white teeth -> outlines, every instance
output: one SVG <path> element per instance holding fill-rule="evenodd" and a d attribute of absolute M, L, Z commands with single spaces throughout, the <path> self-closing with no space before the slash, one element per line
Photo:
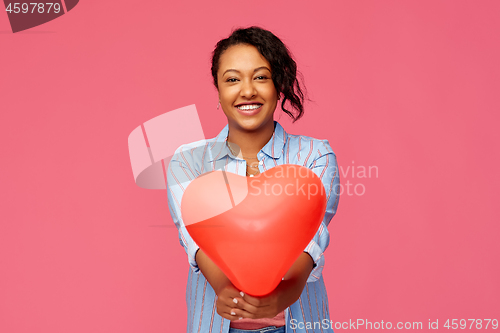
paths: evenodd
<path fill-rule="evenodd" d="M 253 110 L 258 108 L 262 105 L 260 104 L 257 105 L 253 104 L 251 105 L 246 105 L 238 106 L 236 107 L 240 109 L 241 110 Z"/>

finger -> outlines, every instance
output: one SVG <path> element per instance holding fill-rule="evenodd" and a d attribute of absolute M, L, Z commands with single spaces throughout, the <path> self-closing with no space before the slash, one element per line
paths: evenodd
<path fill-rule="evenodd" d="M 275 300 L 275 296 L 272 294 L 268 294 L 267 296 L 261 297 L 256 297 L 245 294 L 243 297 L 244 301 L 251 306 L 262 309 L 270 306 L 274 304 Z M 248 311 L 253 312 L 253 311 L 249 309 L 252 309 L 247 307 L 248 308 L 243 308 Z"/>
<path fill-rule="evenodd" d="M 237 319 L 236 317 L 227 313 L 220 313 L 222 314 L 218 314 L 222 317 L 231 321 L 233 321 Z"/>
<path fill-rule="evenodd" d="M 245 318 L 256 319 L 256 316 L 253 314 L 241 309 L 237 308 L 233 308 L 232 310 L 231 308 L 231 313 L 235 313 L 234 317 L 238 319 L 238 320 L 241 319 Z"/>
<path fill-rule="evenodd" d="M 250 313 L 246 311 L 239 309 L 233 309 L 232 311 L 235 313 L 236 317 L 240 317 L 254 319 L 270 318 L 274 318 L 277 314 L 274 313 L 268 309 L 265 311 L 258 311 L 258 313 Z"/>
<path fill-rule="evenodd" d="M 233 308 L 235 309 L 231 309 L 231 313 L 235 313 L 235 317 L 242 318 L 256 319 L 265 318 L 272 318 L 275 316 L 265 311 L 260 311 L 257 313 L 251 313 L 247 311 L 237 308 Z"/>
<path fill-rule="evenodd" d="M 219 298 L 224 304 L 226 306 L 230 308 L 238 307 L 244 305 L 244 300 L 236 298 L 237 297 L 224 297 L 223 299 Z"/>
<path fill-rule="evenodd" d="M 230 307 L 234 307 L 236 303 L 237 304 L 242 300 L 241 297 L 240 291 L 237 290 L 232 288 L 226 288 L 223 292 L 218 295 L 218 299 L 221 301 L 226 305 Z"/>
<path fill-rule="evenodd" d="M 243 297 L 244 300 L 248 303 L 256 307 L 263 306 L 268 303 L 268 298 L 266 297 L 256 297 L 245 294 Z"/>
<path fill-rule="evenodd" d="M 236 312 L 232 309 L 228 307 L 227 306 L 224 310 L 220 311 L 219 316 L 220 314 L 223 318 L 231 320 L 237 320 L 237 319 L 242 316 L 238 316 Z"/>
<path fill-rule="evenodd" d="M 255 313 L 266 306 L 268 305 L 266 305 L 256 306 L 247 302 L 245 299 L 238 297 L 237 297 L 233 299 L 233 303 L 234 303 L 233 307 L 236 307 L 251 313 Z"/>
<path fill-rule="evenodd" d="M 243 315 L 242 317 L 241 313 L 238 313 L 238 310 L 234 309 L 232 309 L 230 310 L 231 320 L 234 321 L 238 320 L 243 319 Z"/>
<path fill-rule="evenodd" d="M 233 307 L 243 310 L 252 314 L 254 314 L 258 313 L 258 311 L 262 309 L 262 307 L 258 307 L 253 305 L 249 303 L 245 300 L 237 297 L 237 298 L 234 299 L 238 302 L 234 302 L 235 304 Z"/>

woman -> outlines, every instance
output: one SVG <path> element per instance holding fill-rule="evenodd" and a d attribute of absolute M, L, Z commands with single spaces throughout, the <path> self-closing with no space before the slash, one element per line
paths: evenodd
<path fill-rule="evenodd" d="M 303 94 L 297 78 L 296 64 L 282 41 L 269 31 L 256 27 L 235 30 L 231 36 L 218 42 L 212 56 L 212 77 L 219 96 L 219 106 L 226 116 L 228 123 L 215 138 L 184 145 L 178 148 L 169 165 L 167 173 L 169 208 L 173 219 L 179 231 L 179 238 L 187 253 L 190 265 L 186 295 L 188 310 L 188 332 L 229 332 L 233 333 L 252 332 L 331 332 L 327 295 L 321 272 L 324 264 L 323 253 L 330 242 L 327 227 L 337 208 L 339 180 L 336 157 L 327 140 L 320 140 L 305 136 L 288 134 L 273 117 L 278 103 L 281 99 L 281 109 L 295 121 L 303 115 Z M 241 175 L 251 177 L 280 164 L 297 164 L 311 168 L 321 179 L 327 193 L 327 207 L 323 221 L 313 239 L 287 273 L 284 279 L 272 293 L 264 297 L 252 297 L 236 289 L 225 275 L 195 243 L 186 230 L 180 214 L 180 204 L 184 190 L 191 181 L 203 173 L 221 169 Z M 284 107 L 287 101 L 294 113 Z"/>

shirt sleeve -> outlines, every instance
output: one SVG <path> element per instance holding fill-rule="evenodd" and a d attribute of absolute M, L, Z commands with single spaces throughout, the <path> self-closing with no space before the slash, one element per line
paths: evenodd
<path fill-rule="evenodd" d="M 187 254 L 189 264 L 195 273 L 200 273 L 195 257 L 196 253 L 199 247 L 194 241 L 188 233 L 181 216 L 181 202 L 183 194 L 188 185 L 197 177 L 197 173 L 194 164 L 192 156 L 184 145 L 178 148 L 174 154 L 169 164 L 167 171 L 167 185 L 168 205 L 172 219 L 176 226 L 179 234 L 179 239 L 180 243 L 184 248 Z"/>
<path fill-rule="evenodd" d="M 314 282 L 320 279 L 324 265 L 324 258 L 323 254 L 329 244 L 330 236 L 327 228 L 331 220 L 336 213 L 339 200 L 339 194 L 340 181 L 336 156 L 329 144 L 328 140 L 321 140 L 317 151 L 317 156 L 310 166 L 312 170 L 321 180 L 327 196 L 327 204 L 324 218 L 315 235 L 304 251 L 309 254 L 314 261 L 314 267 L 308 278 L 307 282 Z"/>

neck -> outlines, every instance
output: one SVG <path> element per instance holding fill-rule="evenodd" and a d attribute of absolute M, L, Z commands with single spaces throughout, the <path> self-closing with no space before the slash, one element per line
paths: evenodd
<path fill-rule="evenodd" d="M 240 127 L 232 126 L 228 124 L 229 133 L 227 138 L 228 142 L 234 144 L 230 147 L 236 152 L 235 145 L 240 148 L 242 156 L 256 156 L 259 151 L 264 147 L 271 138 L 274 132 L 274 122 L 272 119 L 268 124 L 256 130 L 252 131 L 246 131 Z"/>

